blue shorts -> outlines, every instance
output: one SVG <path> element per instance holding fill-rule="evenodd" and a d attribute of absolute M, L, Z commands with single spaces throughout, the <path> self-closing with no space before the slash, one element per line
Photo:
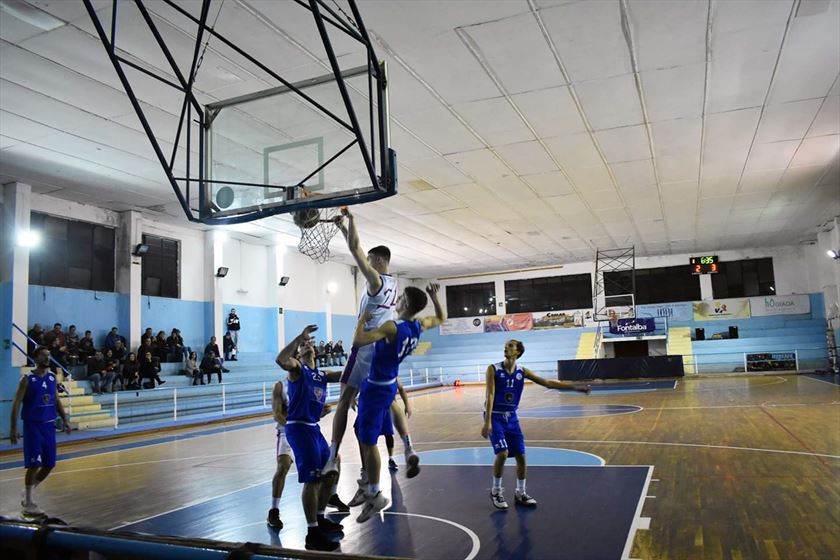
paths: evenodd
<path fill-rule="evenodd" d="M 46 422 L 40 422 L 24 421 L 23 432 L 24 467 L 27 468 L 36 467 L 53 468 L 56 464 L 56 440 L 55 425 L 54 421 Z"/>
<path fill-rule="evenodd" d="M 380 435 L 385 436 L 393 436 L 394 432 L 392 415 L 390 413 L 390 406 L 389 409 L 389 413 L 383 423 L 382 431 Z M 353 426 L 358 439 L 358 426 L 359 420 L 358 414 Z"/>
<path fill-rule="evenodd" d="M 320 479 L 321 471 L 328 461 L 330 452 L 329 445 L 321 433 L 319 426 L 291 422 L 287 422 L 285 429 L 286 437 L 292 449 L 297 466 L 298 474 L 298 481 L 302 483 L 315 482 Z"/>
<path fill-rule="evenodd" d="M 507 451 L 510 456 L 517 456 L 525 453 L 525 447 L 524 436 L 521 430 L 516 412 L 502 413 L 497 413 L 493 412 L 491 416 L 491 432 L 489 438 L 494 450 L 496 454 Z"/>
<path fill-rule="evenodd" d="M 386 385 L 375 384 L 366 379 L 362 383 L 359 397 L 358 414 L 358 438 L 361 443 L 367 445 L 376 445 L 379 437 L 387 427 L 392 425 L 392 420 L 390 414 L 390 407 L 397 393 L 397 382 Z"/>

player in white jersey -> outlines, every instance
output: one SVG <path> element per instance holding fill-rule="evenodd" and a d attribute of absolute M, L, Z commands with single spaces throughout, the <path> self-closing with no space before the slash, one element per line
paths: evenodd
<path fill-rule="evenodd" d="M 366 256 L 361 247 L 358 233 L 353 216 L 347 208 L 343 208 L 341 217 L 336 223 L 346 238 L 350 252 L 366 280 L 366 289 L 361 301 L 359 317 L 369 312 L 371 318 L 365 325 L 365 330 L 370 331 L 395 318 L 396 301 L 399 294 L 396 279 L 389 274 L 390 250 L 384 246 L 373 247 Z M 340 398 L 336 406 L 336 414 L 333 422 L 332 439 L 330 447 L 330 457 L 322 472 L 327 473 L 336 470 L 336 457 L 347 426 L 348 412 L 360 388 L 370 369 L 373 352 L 373 344 L 359 348 L 353 347 L 341 380 L 342 385 Z M 391 408 L 393 422 L 405 445 L 406 460 L 408 465 L 407 475 L 410 479 L 419 473 L 419 464 L 411 443 L 406 417 L 401 407 L 394 403 Z M 357 497 L 361 496 L 361 501 L 354 499 L 349 505 L 358 505 L 363 502 L 363 493 L 357 493 Z M 368 482 L 361 480 L 360 487 Z"/>

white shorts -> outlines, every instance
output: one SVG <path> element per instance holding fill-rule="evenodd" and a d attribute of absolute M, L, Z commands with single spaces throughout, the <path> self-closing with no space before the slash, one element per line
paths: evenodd
<path fill-rule="evenodd" d="M 373 355 L 374 345 L 370 344 L 359 348 L 353 346 L 340 382 L 342 382 L 358 390 L 361 388 L 362 381 L 367 378 L 370 370 Z"/>
<path fill-rule="evenodd" d="M 277 457 L 284 455 L 289 456 L 293 460 L 293 453 L 291 448 L 289 444 L 284 430 L 277 430 L 277 434 L 276 453 Z"/>

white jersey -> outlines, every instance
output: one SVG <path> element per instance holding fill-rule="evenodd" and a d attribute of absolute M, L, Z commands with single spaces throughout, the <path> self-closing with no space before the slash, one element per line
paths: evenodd
<path fill-rule="evenodd" d="M 397 281 L 393 276 L 386 274 L 380 274 L 381 284 L 380 288 L 374 295 L 370 295 L 366 289 L 360 304 L 360 316 L 366 312 L 372 313 L 372 319 L 365 324 L 365 330 L 372 330 L 379 327 L 386 322 L 396 318 L 395 308 L 398 292 Z"/>

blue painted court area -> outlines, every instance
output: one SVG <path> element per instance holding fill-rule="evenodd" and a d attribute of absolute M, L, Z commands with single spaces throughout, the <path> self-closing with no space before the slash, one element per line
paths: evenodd
<path fill-rule="evenodd" d="M 814 380 L 832 384 L 840 386 L 840 375 L 828 374 L 824 375 L 816 374 L 804 374 L 805 376 Z"/>
<path fill-rule="evenodd" d="M 355 507 L 350 515 L 330 515 L 345 525 L 340 551 L 353 554 L 396 556 L 423 559 L 593 559 L 618 559 L 627 554 L 652 467 L 645 466 L 602 466 L 600 458 L 576 451 L 544 448 L 529 450 L 528 492 L 540 503 L 536 508 L 516 507 L 513 498 L 515 484 L 513 464 L 505 471 L 506 495 L 512 507 L 507 511 L 494 510 L 489 498 L 492 450 L 485 448 L 440 450 L 421 453 L 422 474 L 409 481 L 402 472 L 382 476 L 382 490 L 393 502 L 386 512 L 361 525 L 354 520 L 360 509 Z M 267 527 L 264 519 L 271 502 L 269 480 L 205 502 L 124 526 L 120 530 L 165 535 L 207 538 L 230 541 L 251 541 L 298 549 L 304 548 L 306 527 L 300 503 L 300 485 L 295 474 L 289 474 L 280 508 L 284 528 L 278 532 Z M 355 490 L 354 472 L 343 478 L 339 493 L 347 500 Z M 576 466 L 537 466 L 548 461 L 559 461 Z M 479 464 L 450 464 L 459 461 Z"/>

